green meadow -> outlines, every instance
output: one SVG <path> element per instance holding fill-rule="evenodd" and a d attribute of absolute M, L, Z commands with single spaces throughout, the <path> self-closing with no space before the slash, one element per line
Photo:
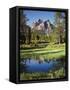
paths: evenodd
<path fill-rule="evenodd" d="M 51 44 L 43 48 L 34 48 L 30 49 L 32 48 L 28 49 L 26 47 L 26 50 L 22 49 L 20 49 L 20 57 L 23 58 L 28 58 L 26 57 L 30 58 L 29 57 L 35 58 L 35 56 L 39 56 L 39 55 L 43 57 L 44 59 L 47 58 L 47 59 L 58 58 L 64 56 L 65 56 L 65 44 L 58 44 L 60 45 L 56 44 L 52 45 L 54 44 L 51 45 Z M 23 47 L 23 46 L 24 45 L 20 46 Z"/>

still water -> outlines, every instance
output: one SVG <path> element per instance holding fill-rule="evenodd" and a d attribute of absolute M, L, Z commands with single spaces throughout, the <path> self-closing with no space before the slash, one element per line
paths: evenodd
<path fill-rule="evenodd" d="M 39 59 L 25 58 L 26 59 L 23 58 L 20 63 L 20 70 L 21 74 L 23 72 L 31 72 L 29 73 L 34 72 L 50 72 L 48 71 L 62 68 L 66 67 L 65 66 L 65 61 L 64 57 L 60 57 L 62 58 L 54 59 L 42 59 L 44 58 Z"/>

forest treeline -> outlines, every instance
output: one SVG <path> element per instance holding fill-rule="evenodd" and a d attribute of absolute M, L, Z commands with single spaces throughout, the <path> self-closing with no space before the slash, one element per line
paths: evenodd
<path fill-rule="evenodd" d="M 20 43 L 23 44 L 33 44 L 37 45 L 39 43 L 55 43 L 60 44 L 65 42 L 65 31 L 66 33 L 65 24 L 65 17 L 64 13 L 59 12 L 55 12 L 54 19 L 55 22 L 52 24 L 50 20 L 47 20 L 43 21 L 43 20 L 39 18 L 37 22 L 33 22 L 32 26 L 27 25 L 27 21 L 29 20 L 27 16 L 25 15 L 23 10 L 21 10 L 20 13 Z"/>

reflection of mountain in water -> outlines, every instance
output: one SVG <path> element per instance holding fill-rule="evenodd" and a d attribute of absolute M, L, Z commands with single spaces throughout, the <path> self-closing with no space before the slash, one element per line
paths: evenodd
<path fill-rule="evenodd" d="M 33 59 L 29 58 L 30 59 L 23 59 L 23 61 L 21 61 L 20 66 L 20 70 L 21 74 L 23 72 L 47 72 L 51 70 L 58 70 L 63 67 L 64 69 L 65 67 L 65 62 L 64 57 L 57 59 L 52 59 L 54 60 L 50 59 L 52 60 L 47 59 L 49 60 L 45 59 L 45 61 L 42 57 L 41 55 L 41 57 L 36 59 L 37 60 Z"/>

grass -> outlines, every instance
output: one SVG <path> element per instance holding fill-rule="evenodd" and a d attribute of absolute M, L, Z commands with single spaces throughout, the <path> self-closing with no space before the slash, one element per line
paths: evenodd
<path fill-rule="evenodd" d="M 65 56 L 65 44 L 49 44 L 49 45 L 43 48 L 36 48 L 30 49 L 32 48 L 28 49 L 25 50 L 21 49 L 20 50 L 20 57 L 23 58 L 23 57 L 26 58 L 30 58 L 28 57 L 34 58 L 39 56 L 42 55 L 42 57 L 46 59 L 46 58 L 50 59 L 53 58 L 57 58 L 63 56 Z"/>
<path fill-rule="evenodd" d="M 33 48 L 31 49 L 32 48 L 28 49 L 24 50 L 25 49 L 21 49 L 20 52 L 26 52 L 30 51 L 30 52 L 34 51 L 38 51 L 47 50 L 51 50 L 60 49 L 58 48 L 63 49 L 64 49 L 65 45 L 66 44 L 50 44 L 42 48 L 39 48 L 35 47 L 37 48 Z M 22 44 L 22 46 L 23 46 L 23 45 Z"/>
<path fill-rule="evenodd" d="M 21 73 L 20 76 L 20 80 L 34 80 L 45 79 L 49 79 L 62 78 L 65 76 L 65 72 L 64 68 L 60 68 L 59 70 L 51 71 L 51 70 L 48 72 L 40 72 L 28 73 Z"/>

